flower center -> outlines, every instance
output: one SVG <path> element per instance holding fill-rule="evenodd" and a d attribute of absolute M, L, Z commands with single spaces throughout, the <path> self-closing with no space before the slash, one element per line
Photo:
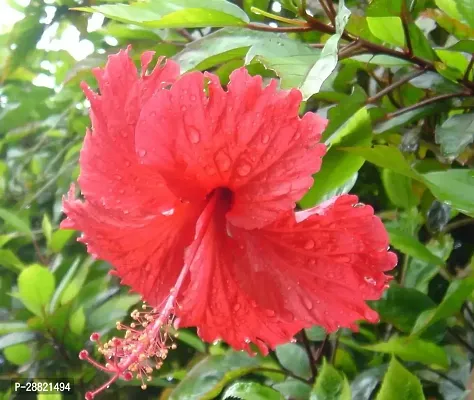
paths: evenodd
<path fill-rule="evenodd" d="M 234 194 L 232 190 L 226 187 L 217 187 L 208 194 L 207 199 L 209 201 L 214 197 L 216 197 L 216 200 L 219 205 L 219 209 L 225 211 L 225 212 L 229 211 L 232 207 L 234 202 Z"/>

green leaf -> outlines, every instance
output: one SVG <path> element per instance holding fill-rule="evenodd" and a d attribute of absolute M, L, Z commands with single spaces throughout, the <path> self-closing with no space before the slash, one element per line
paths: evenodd
<path fill-rule="evenodd" d="M 352 400 L 365 400 L 373 398 L 372 394 L 382 379 L 387 369 L 387 365 L 385 364 L 379 366 L 370 368 L 359 374 L 351 383 L 352 396 Z"/>
<path fill-rule="evenodd" d="M 351 400 L 351 390 L 348 382 L 345 376 L 337 370 L 324 359 L 323 362 L 322 367 L 320 367 L 319 374 L 310 396 L 310 400 Z"/>
<path fill-rule="evenodd" d="M 406 369 L 393 357 L 383 381 L 382 386 L 375 400 L 424 400 L 425 398 L 423 392 L 422 386 L 418 378 Z"/>
<path fill-rule="evenodd" d="M 76 259 L 61 283 L 61 287 L 64 281 L 65 286 L 63 291 L 59 293 L 60 297 L 60 304 L 65 304 L 70 302 L 75 299 L 85 282 L 89 272 L 91 266 L 94 260 L 90 258 L 83 262 L 79 269 L 79 272 L 72 278 L 79 264 L 80 259 Z"/>
<path fill-rule="evenodd" d="M 223 395 L 223 399 L 235 398 L 245 400 L 284 400 L 280 393 L 269 387 L 260 384 L 255 382 L 235 382 L 225 391 Z"/>
<path fill-rule="evenodd" d="M 1 322 L 0 320 L 0 335 L 3 335 L 8 333 L 26 331 L 29 329 L 27 324 L 25 322 L 19 321 L 9 321 Z"/>
<path fill-rule="evenodd" d="M 290 398 L 296 400 L 308 400 L 311 390 L 311 386 L 299 380 L 289 377 L 283 382 L 277 383 L 273 385 L 273 388 L 277 390 L 285 396 L 285 398 Z"/>
<path fill-rule="evenodd" d="M 19 217 L 10 211 L 6 209 L 2 208 L 0 208 L 0 218 L 4 220 L 7 224 L 14 228 L 18 231 L 30 237 L 34 237 L 29 226 L 29 224 L 24 221 Z"/>
<path fill-rule="evenodd" d="M 440 304 L 436 308 L 423 312 L 418 318 L 412 331 L 412 335 L 419 335 L 429 327 L 438 321 L 448 318 L 458 312 L 464 302 L 474 291 L 474 277 L 453 281 L 448 288 L 447 292 Z"/>
<path fill-rule="evenodd" d="M 54 232 L 53 232 L 49 246 L 49 249 L 54 253 L 59 253 L 63 249 L 66 244 L 71 238 L 75 233 L 75 231 L 73 230 L 65 230 L 61 229 Z"/>
<path fill-rule="evenodd" d="M 314 341 L 323 341 L 327 335 L 327 334 L 324 328 L 320 326 L 312 326 L 314 327 L 304 329 L 309 340 Z"/>
<path fill-rule="evenodd" d="M 307 354 L 305 350 L 300 346 L 294 343 L 290 343 L 282 345 L 276 347 L 275 352 L 278 360 L 284 368 L 292 372 L 296 375 L 303 378 L 309 378 L 311 375 L 310 362 Z"/>
<path fill-rule="evenodd" d="M 449 360 L 446 351 L 441 347 L 433 343 L 418 338 L 394 336 L 387 342 L 382 342 L 371 345 L 362 346 L 367 350 L 395 355 L 406 361 L 420 362 L 426 365 L 441 367 L 445 369 L 449 368 Z"/>
<path fill-rule="evenodd" d="M 396 116 L 385 121 L 377 124 L 374 130 L 377 133 L 383 133 L 389 131 L 397 131 L 401 127 L 405 127 L 408 123 L 413 122 L 419 120 L 424 117 L 433 114 L 440 109 L 439 104 L 430 104 L 432 105 L 427 105 L 408 112 L 405 112 L 400 115 Z"/>
<path fill-rule="evenodd" d="M 402 332 L 409 333 L 411 332 L 420 314 L 425 311 L 431 309 L 436 305 L 432 299 L 425 294 L 417 290 L 398 286 L 397 284 L 392 283 L 387 291 L 385 291 L 381 300 L 371 302 L 370 305 L 379 313 L 380 317 L 384 322 L 389 323 Z M 421 336 L 424 338 L 431 338 L 443 332 L 445 328 L 444 324 L 438 323 Z"/>
<path fill-rule="evenodd" d="M 463 52 L 468 53 L 474 53 L 474 40 L 461 40 L 456 43 L 446 49 L 446 50 Z"/>
<path fill-rule="evenodd" d="M 358 155 L 355 155 L 339 150 L 344 146 L 360 145 L 369 144 L 371 140 L 371 127 L 370 118 L 366 108 L 364 107 L 357 112 L 326 141 L 334 140 L 335 145 L 330 148 L 324 158 L 324 161 L 319 172 L 315 176 L 315 183 L 305 196 L 300 201 L 300 205 L 304 208 L 311 207 L 318 203 L 329 193 L 348 183 L 353 178 L 355 173 L 361 168 L 364 163 L 364 159 Z"/>
<path fill-rule="evenodd" d="M 69 327 L 72 332 L 78 335 L 82 333 L 85 327 L 86 318 L 85 316 L 84 309 L 81 305 L 71 316 L 69 322 Z"/>
<path fill-rule="evenodd" d="M 438 272 L 440 268 L 438 264 L 431 263 L 412 258 L 408 264 L 405 274 L 404 286 L 408 288 L 414 288 L 424 293 L 428 293 L 428 285 L 431 280 Z M 438 238 L 430 240 L 425 246 L 434 254 L 441 258 L 446 262 L 453 249 L 454 241 L 450 235 L 443 235 Z"/>
<path fill-rule="evenodd" d="M 47 214 L 44 214 L 42 222 L 42 230 L 47 242 L 49 248 L 49 245 L 51 241 L 52 231 L 52 227 L 51 222 Z"/>
<path fill-rule="evenodd" d="M 390 200 L 395 206 L 408 209 L 418 205 L 419 200 L 412 191 L 412 180 L 409 178 L 389 169 L 384 169 L 382 172 L 382 180 L 386 193 Z"/>
<path fill-rule="evenodd" d="M 364 158 L 368 161 L 380 167 L 389 169 L 402 175 L 418 180 L 422 180 L 422 179 L 417 172 L 413 170 L 399 149 L 391 146 L 376 145 L 372 147 L 346 147 L 340 149 L 352 154 L 360 156 Z"/>
<path fill-rule="evenodd" d="M 390 239 L 390 243 L 396 248 L 404 253 L 421 260 L 439 265 L 444 265 L 444 260 L 443 260 L 434 254 L 424 245 L 412 236 L 400 230 L 393 228 L 387 228 Z"/>
<path fill-rule="evenodd" d="M 0 249 L 0 265 L 5 267 L 13 271 L 14 272 L 21 272 L 25 267 L 22 261 L 17 257 L 13 251 Z"/>
<path fill-rule="evenodd" d="M 284 8 L 295 13 L 298 13 L 298 7 L 299 3 L 297 2 L 300 0 L 281 0 L 280 3 L 282 6 Z"/>
<path fill-rule="evenodd" d="M 252 7 L 255 7 L 259 9 L 266 10 L 268 9 L 269 4 L 270 0 L 243 0 L 243 7 L 245 12 L 249 15 L 251 15 L 252 19 L 255 20 L 263 22 L 265 19 L 265 17 L 259 14 L 253 13 L 251 10 Z"/>
<path fill-rule="evenodd" d="M 170 395 L 169 400 L 196 399 L 206 400 L 215 398 L 229 382 L 249 373 L 259 365 L 261 361 L 255 357 L 251 357 L 244 353 L 229 351 L 226 355 L 220 355 L 208 356 L 193 367 L 186 376 L 175 388 Z"/>
<path fill-rule="evenodd" d="M 458 20 L 462 20 L 462 16 L 459 11 L 456 4 L 456 0 L 435 0 L 436 5 L 450 17 Z"/>
<path fill-rule="evenodd" d="M 21 343 L 29 342 L 35 338 L 35 334 L 32 332 L 14 332 L 16 333 L 11 333 L 0 337 L 0 349 L 3 349 L 7 347 Z"/>
<path fill-rule="evenodd" d="M 408 23 L 408 33 L 410 37 L 412 49 L 414 54 L 422 58 L 433 61 L 437 59 L 436 53 L 433 49 L 431 43 L 428 41 L 423 32 L 415 23 Z"/>
<path fill-rule="evenodd" d="M 307 59 L 308 64 L 312 63 L 319 56 L 320 51 L 311 48 L 302 42 L 289 39 L 287 35 L 238 29 L 239 28 L 224 28 L 193 42 L 189 43 L 183 50 L 174 57 L 174 60 L 180 64 L 181 68 L 185 71 L 192 69 L 205 70 L 222 63 L 228 61 L 238 58 L 244 58 L 247 65 L 256 57 L 261 57 L 261 60 L 268 60 L 269 63 L 274 63 L 271 60 L 288 57 L 297 57 L 299 64 L 303 63 Z"/>
<path fill-rule="evenodd" d="M 145 3 L 137 2 L 130 5 L 120 4 L 105 5 L 77 8 L 77 10 L 89 12 L 98 12 L 109 18 L 123 22 L 135 24 L 153 28 L 196 28 L 212 26 L 216 27 L 244 25 L 249 22 L 248 16 L 237 6 L 225 0 L 207 0 L 204 2 L 200 0 L 155 0 Z"/>
<path fill-rule="evenodd" d="M 32 352 L 29 346 L 23 343 L 18 344 L 7 347 L 3 350 L 5 358 L 11 363 L 20 366 L 28 363 L 32 356 Z"/>
<path fill-rule="evenodd" d="M 430 18 L 434 20 L 444 29 L 459 39 L 469 39 L 474 38 L 474 29 L 457 19 L 449 17 L 448 15 L 439 10 L 433 9 L 429 9 L 424 12 L 424 16 Z"/>
<path fill-rule="evenodd" d="M 436 138 L 436 143 L 440 144 L 442 154 L 447 157 L 456 157 L 470 144 L 474 141 L 474 113 L 469 113 L 467 114 L 458 114 L 450 117 L 440 126 L 438 126 L 435 132 Z"/>
<path fill-rule="evenodd" d="M 92 311 L 88 316 L 88 325 L 92 331 L 101 331 L 107 329 L 111 329 L 115 327 L 115 322 L 125 317 L 129 308 L 139 302 L 141 297 L 138 295 L 123 295 L 119 296 L 115 296 Z"/>
<path fill-rule="evenodd" d="M 378 54 L 364 54 L 360 55 L 354 56 L 349 60 L 343 61 L 346 62 L 353 60 L 366 64 L 372 64 L 381 66 L 386 67 L 390 67 L 410 65 L 411 64 L 409 61 L 402 59 L 390 56 Z"/>
<path fill-rule="evenodd" d="M 474 171 L 465 169 L 451 169 L 451 170 L 436 172 L 430 172 L 422 175 L 424 181 L 436 198 L 441 201 L 445 202 L 454 208 L 470 216 L 474 217 Z"/>
<path fill-rule="evenodd" d="M 326 42 L 319 58 L 309 72 L 300 88 L 301 91 L 305 100 L 309 98 L 314 94 L 319 92 L 322 85 L 335 69 L 338 61 L 338 44 L 346 25 L 349 20 L 351 13 L 349 9 L 344 5 L 344 0 L 340 0 L 338 11 L 336 18 L 336 34 L 332 35 Z"/>
<path fill-rule="evenodd" d="M 367 22 L 371 33 L 379 39 L 390 44 L 402 47 L 406 46 L 405 45 L 405 37 L 402 22 L 399 17 L 367 17 Z"/>
<path fill-rule="evenodd" d="M 474 2 L 471 0 L 455 0 L 456 5 L 462 18 L 458 19 L 463 19 L 472 27 L 470 28 L 474 28 Z"/>
<path fill-rule="evenodd" d="M 55 288 L 55 276 L 46 268 L 36 264 L 35 264 L 23 270 L 20 274 L 18 280 L 19 297 L 27 309 L 36 315 L 40 316 L 44 316 L 46 312 L 46 307 L 51 299 Z"/>

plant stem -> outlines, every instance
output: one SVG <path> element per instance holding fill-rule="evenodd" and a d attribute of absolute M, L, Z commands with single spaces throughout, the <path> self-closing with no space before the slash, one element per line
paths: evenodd
<path fill-rule="evenodd" d="M 251 7 L 251 10 L 254 14 L 258 14 L 274 20 L 286 23 L 292 25 L 301 26 L 305 26 L 307 22 L 296 19 L 291 19 L 276 15 L 260 9 L 256 7 Z"/>
<path fill-rule="evenodd" d="M 255 23 L 250 23 L 246 25 L 246 27 L 252 30 L 260 31 L 275 32 L 304 32 L 313 30 L 312 26 L 306 25 L 297 26 L 283 27 L 273 27 L 265 24 Z"/>
<path fill-rule="evenodd" d="M 410 15 L 407 7 L 406 0 L 402 0 L 402 4 L 401 15 L 402 25 L 405 37 L 407 50 L 406 48 L 406 51 L 407 55 L 411 57 L 413 56 L 413 52 L 410 35 L 409 32 L 409 26 L 408 26 Z"/>
<path fill-rule="evenodd" d="M 298 376 L 287 370 L 281 370 L 272 368 L 262 367 L 258 367 L 260 368 L 253 369 L 249 372 L 262 372 L 277 373 L 285 375 L 291 377 L 304 383 L 307 384 L 308 382 L 307 380 Z"/>
<path fill-rule="evenodd" d="M 314 381 L 318 373 L 316 365 L 317 362 L 314 356 L 311 346 L 311 344 L 308 338 L 305 330 L 303 329 L 300 334 L 302 339 L 302 342 L 304 346 L 310 362 L 311 376 L 312 381 Z"/>
<path fill-rule="evenodd" d="M 385 120 L 388 120 L 398 116 L 404 113 L 415 110 L 424 106 L 435 103 L 440 101 L 449 99 L 457 97 L 469 97 L 474 95 L 469 93 L 463 92 L 458 92 L 456 93 L 446 94 L 429 98 L 420 102 L 388 114 L 385 116 Z"/>
<path fill-rule="evenodd" d="M 177 33 L 179 34 L 190 42 L 194 41 L 194 39 L 192 35 L 185 29 L 177 29 Z"/>
<path fill-rule="evenodd" d="M 374 103 L 380 99 L 387 94 L 391 92 L 398 87 L 399 87 L 413 79 L 421 75 L 426 72 L 423 70 L 419 70 L 411 74 L 409 74 L 395 82 L 387 86 L 383 89 L 373 96 L 368 98 L 366 101 L 367 104 L 371 104 Z"/>
<path fill-rule="evenodd" d="M 335 25 L 335 20 L 336 14 L 332 12 L 335 11 L 327 4 L 332 2 L 327 2 L 324 0 L 319 0 L 319 2 L 323 10 L 328 17 L 334 27 Z"/>
<path fill-rule="evenodd" d="M 463 219 L 456 221 L 455 221 L 449 224 L 447 224 L 443 230 L 443 233 L 446 233 L 457 229 L 464 226 L 474 223 L 474 218 L 465 218 L 467 219 Z"/>
<path fill-rule="evenodd" d="M 463 80 L 468 81 L 469 81 L 469 75 L 472 69 L 473 69 L 474 63 L 474 54 L 472 54 L 471 57 L 470 61 L 467 67 L 464 75 Z"/>

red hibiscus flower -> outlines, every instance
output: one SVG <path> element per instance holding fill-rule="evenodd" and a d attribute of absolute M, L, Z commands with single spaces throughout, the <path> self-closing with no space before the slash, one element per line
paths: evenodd
<path fill-rule="evenodd" d="M 113 375 L 104 386 L 88 394 L 89 398 L 119 377 L 131 379 L 133 373 L 143 377 L 160 365 L 170 346 L 167 328 L 176 319 L 180 326 L 195 326 L 204 341 L 224 340 L 235 349 L 249 350 L 252 342 L 263 352 L 289 340 L 301 329 L 318 324 L 330 332 L 342 327 L 356 329 L 356 320 L 377 321 L 377 313 L 367 306 L 366 300 L 379 299 L 390 278 L 383 273 L 396 265 L 396 255 L 387 251 L 388 241 L 385 229 L 371 207 L 360 204 L 354 195 L 342 195 L 306 211 L 294 212 L 295 204 L 313 183 L 312 175 L 319 170 L 326 146 L 318 143 L 327 121 L 312 112 L 298 117 L 301 95 L 298 90 L 280 91 L 275 80 L 263 88 L 261 76 L 251 77 L 244 67 L 234 71 L 226 89 L 221 86 L 217 77 L 209 73 L 191 72 L 180 76 L 179 66 L 171 60 L 160 60 L 152 73 L 145 73 L 153 55 L 150 51 L 142 55 L 142 72 L 140 77 L 126 50 L 110 57 L 105 69 L 93 71 L 99 83 L 100 96 L 83 86 L 91 105 L 92 131 L 87 132 L 80 158 L 81 173 L 79 183 L 85 201 L 75 199 L 73 187 L 64 202 L 65 219 L 61 227 L 80 230 L 90 253 L 111 263 L 123 283 L 142 295 L 150 308 L 132 313 L 133 322 L 128 328 L 118 323 L 118 328 L 126 330 L 125 339 L 114 339 L 99 348 L 109 361 L 104 367 L 91 360 L 85 349 L 79 356 Z"/>

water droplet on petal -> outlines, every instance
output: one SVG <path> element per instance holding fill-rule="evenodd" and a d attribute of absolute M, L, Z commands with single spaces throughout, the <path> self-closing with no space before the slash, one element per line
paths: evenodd
<path fill-rule="evenodd" d="M 265 134 L 263 135 L 261 140 L 263 144 L 267 144 L 269 142 L 270 138 L 271 137 L 267 134 Z"/>
<path fill-rule="evenodd" d="M 251 169 L 251 165 L 245 162 L 243 163 L 237 167 L 237 172 L 241 177 L 245 177 L 246 176 L 250 173 Z"/>
<path fill-rule="evenodd" d="M 304 299 L 303 297 L 303 302 L 305 306 L 308 310 L 311 310 L 313 308 L 313 304 L 311 300 L 309 298 L 305 297 Z"/>
<path fill-rule="evenodd" d="M 194 128 L 190 127 L 192 128 L 188 128 L 187 132 L 189 141 L 194 144 L 195 144 L 199 143 L 200 139 L 200 135 L 198 131 Z"/>
<path fill-rule="evenodd" d="M 271 310 L 265 310 L 265 314 L 270 317 L 275 316 L 275 311 Z"/>
<path fill-rule="evenodd" d="M 140 149 L 142 150 L 138 150 L 138 155 L 141 157 L 145 157 L 147 153 L 148 152 L 144 149 Z"/>
<path fill-rule="evenodd" d="M 362 203 L 357 203 L 352 206 L 355 208 L 365 207 L 364 206 L 364 204 Z"/>
<path fill-rule="evenodd" d="M 183 105 L 181 108 L 181 111 L 185 112 L 187 109 L 187 107 Z"/>
<path fill-rule="evenodd" d="M 290 341 L 291 343 L 295 343 L 298 341 L 294 338 L 291 338 Z"/>
<path fill-rule="evenodd" d="M 248 344 L 249 343 L 251 342 L 250 337 L 249 339 L 248 337 L 244 339 L 244 342 Z"/>
<path fill-rule="evenodd" d="M 315 244 L 313 240 L 309 239 L 304 245 L 304 249 L 309 250 L 313 248 Z"/>
<path fill-rule="evenodd" d="M 167 210 L 162 212 L 162 215 L 167 216 L 169 216 L 173 215 L 175 210 L 174 209 L 174 208 Z"/>
<path fill-rule="evenodd" d="M 240 304 L 236 303 L 238 304 L 235 304 L 233 308 L 235 310 L 233 311 L 237 311 L 241 308 Z"/>
<path fill-rule="evenodd" d="M 124 162 L 127 167 L 129 167 L 131 164 L 132 163 L 128 160 L 124 160 L 126 161 Z"/>
<path fill-rule="evenodd" d="M 229 170 L 229 169 L 231 165 L 231 160 L 229 156 L 222 151 L 218 152 L 215 157 L 215 162 L 220 171 L 224 172 Z"/>

